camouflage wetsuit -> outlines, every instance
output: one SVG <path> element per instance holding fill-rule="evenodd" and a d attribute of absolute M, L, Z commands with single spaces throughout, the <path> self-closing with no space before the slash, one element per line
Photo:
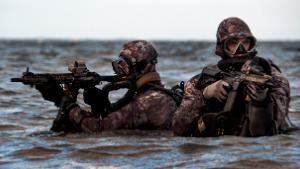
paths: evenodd
<path fill-rule="evenodd" d="M 172 98 L 168 95 L 162 91 L 156 90 L 150 87 L 146 87 L 146 88 L 138 92 L 132 99 L 129 103 L 117 110 L 108 114 L 107 116 L 102 119 L 95 117 L 82 117 L 81 113 L 82 114 L 88 114 L 78 106 L 74 106 L 69 112 L 69 117 L 71 122 L 76 126 L 77 126 L 79 131 L 88 132 L 98 132 L 104 130 L 129 129 L 171 129 L 171 122 L 173 114 L 176 109 L 176 104 Z"/>
<path fill-rule="evenodd" d="M 199 82 L 209 79 L 200 73 L 187 82 L 186 82 L 184 90 L 184 96 L 180 106 L 176 111 L 173 118 L 173 130 L 176 135 L 187 136 L 212 136 L 212 134 L 210 133 L 199 131 L 198 121 L 200 117 L 209 112 L 218 112 L 222 110 L 224 106 L 224 101 L 222 103 L 212 99 L 208 100 L 203 97 L 203 90 L 208 84 L 199 85 Z M 288 127 L 287 119 L 288 109 L 290 98 L 290 89 L 288 80 L 275 65 L 270 62 L 272 78 L 272 86 L 268 93 L 267 100 L 262 103 L 248 105 L 250 108 L 250 112 L 247 116 L 248 120 L 252 121 L 252 125 L 256 125 L 255 118 L 256 113 L 261 114 L 267 112 L 267 116 L 274 116 L 272 117 L 266 117 L 273 119 L 274 124 L 270 125 L 270 132 L 261 135 L 270 135 L 286 131 Z M 228 35 L 234 32 L 245 32 L 251 35 L 251 33 L 247 25 L 238 18 L 231 18 L 224 20 L 220 25 L 217 34 L 218 41 L 217 42 L 216 54 L 222 57 L 222 61 L 228 59 L 222 48 L 222 38 L 224 38 Z M 252 136 L 251 132 L 241 133 L 243 126 L 243 118 L 245 118 L 246 108 L 247 104 L 243 99 L 239 99 L 234 110 L 233 115 L 229 119 L 225 125 L 225 130 L 223 134 L 233 135 Z M 256 58 L 255 56 L 256 52 L 251 53 L 251 58 Z M 210 66 L 211 67 L 218 67 L 218 65 Z M 214 123 L 213 120 L 207 123 Z M 254 128 L 261 126 L 251 126 Z"/>
<path fill-rule="evenodd" d="M 202 93 L 204 88 L 198 88 L 197 86 L 198 82 L 201 78 L 201 74 L 195 76 L 185 84 L 184 95 L 183 99 L 179 107 L 176 111 L 173 118 L 173 130 L 176 135 L 180 135 L 187 136 L 193 135 L 198 132 L 197 125 L 197 121 L 202 113 L 206 113 L 203 111 L 210 111 L 206 109 L 207 103 L 203 97 Z M 272 67 L 272 75 L 273 77 L 272 82 L 273 86 L 269 93 L 270 93 L 272 103 L 273 107 L 274 121 L 275 119 L 278 132 L 283 132 L 287 129 L 288 125 L 286 119 L 288 112 L 288 107 L 290 99 L 290 91 L 289 84 L 287 80 L 276 68 Z M 213 111 L 219 111 L 223 108 L 224 104 L 220 103 L 220 104 L 209 105 L 211 107 L 217 108 Z M 235 125 L 231 127 L 236 127 L 240 122 L 238 118 Z M 235 132 L 232 131 L 225 134 L 232 134 Z"/>
<path fill-rule="evenodd" d="M 86 89 L 84 93 L 84 101 L 91 106 L 93 114 L 82 109 L 76 104 L 74 100 L 63 94 L 62 89 L 55 83 L 44 86 L 37 86 L 37 88 L 42 94 L 45 99 L 55 102 L 60 108 L 58 115 L 52 126 L 51 130 L 56 131 L 89 132 L 99 132 L 103 130 L 132 129 L 171 129 L 172 118 L 177 106 L 176 103 L 171 96 L 162 90 L 158 90 L 158 88 L 163 88 L 159 75 L 156 71 L 155 66 L 157 59 L 157 53 L 153 46 L 149 42 L 141 40 L 133 41 L 124 44 L 119 56 L 119 59 L 113 62 L 114 71 L 119 75 L 130 78 L 134 83 L 134 90 L 133 95 L 126 99 L 125 103 L 109 112 L 104 115 L 103 112 L 96 112 L 101 110 L 107 102 L 102 96 L 103 89 L 99 89 L 94 87 L 91 89 Z M 48 97 L 53 95 L 53 93 L 60 93 L 52 97 Z"/>

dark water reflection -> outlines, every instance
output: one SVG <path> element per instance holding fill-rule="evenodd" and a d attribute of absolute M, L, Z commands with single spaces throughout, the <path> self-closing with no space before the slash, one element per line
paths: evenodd
<path fill-rule="evenodd" d="M 300 168 L 300 132 L 296 131 L 288 135 L 281 135 L 272 137 L 246 138 L 227 136 L 219 138 L 195 138 L 173 137 L 170 131 L 125 131 L 104 132 L 98 135 L 52 133 L 48 131 L 57 110 L 52 104 L 42 100 L 39 93 L 28 86 L 16 83 L 10 83 L 10 77 L 19 77 L 28 65 L 33 72 L 67 72 L 67 65 L 76 59 L 84 59 L 90 69 L 103 74 L 112 74 L 111 63 L 112 58 L 116 58 L 122 42 L 104 42 L 92 41 L 80 42 L 48 41 L 0 41 L 0 122 L 0 168 L 130 168 L 171 168 L 175 167 L 182 168 Z M 205 65 L 215 63 L 219 58 L 213 54 L 214 43 L 204 42 L 155 42 L 160 54 L 158 69 L 166 86 L 171 86 L 182 80 L 187 80 L 199 72 Z M 300 42 L 269 42 L 259 44 L 259 54 L 264 57 L 269 58 L 279 65 L 288 77 L 291 83 L 292 93 L 292 100 L 290 108 L 292 121 L 300 127 L 300 86 Z M 119 97 L 120 93 L 116 92 L 112 97 Z"/>

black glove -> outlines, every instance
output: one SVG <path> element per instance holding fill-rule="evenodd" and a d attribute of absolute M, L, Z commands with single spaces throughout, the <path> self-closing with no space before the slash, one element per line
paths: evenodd
<path fill-rule="evenodd" d="M 101 114 L 102 117 L 105 116 L 106 109 L 109 107 L 110 103 L 108 97 L 108 95 L 104 94 L 104 92 L 102 90 L 95 87 L 91 87 L 89 88 L 84 90 L 83 96 L 84 98 L 84 102 L 89 105 L 91 106 L 92 112 L 96 115 L 94 116 L 98 116 Z"/>
<path fill-rule="evenodd" d="M 268 91 L 269 89 L 265 87 L 261 86 L 259 86 L 253 83 L 249 83 L 247 86 L 247 93 L 253 101 L 258 102 L 262 102 L 266 101 L 268 95 Z"/>
<path fill-rule="evenodd" d="M 60 103 L 64 94 L 64 92 L 62 88 L 59 84 L 53 77 L 49 76 L 48 78 L 47 76 L 48 82 L 48 83 L 44 85 L 36 85 L 35 87 L 42 95 L 42 96 L 44 99 L 55 103 L 55 104 L 58 108 L 60 105 Z"/>
<path fill-rule="evenodd" d="M 69 118 L 69 113 L 71 109 L 78 106 L 74 101 L 74 99 L 66 95 L 62 97 L 60 105 L 60 108 L 56 117 L 54 121 L 50 130 L 55 132 L 59 132 L 63 131 L 66 132 L 73 132 L 77 131 L 76 125 L 75 127 L 74 124 L 72 124 Z"/>

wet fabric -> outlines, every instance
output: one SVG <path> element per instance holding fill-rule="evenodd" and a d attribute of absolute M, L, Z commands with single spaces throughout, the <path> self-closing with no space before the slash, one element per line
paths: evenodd
<path fill-rule="evenodd" d="M 174 114 L 173 123 L 173 130 L 175 134 L 186 136 L 217 136 L 225 134 L 230 135 L 252 136 L 271 135 L 287 131 L 288 124 L 286 120 L 288 111 L 288 107 L 290 99 L 290 89 L 288 80 L 279 72 L 278 67 L 262 58 L 256 56 L 255 45 L 256 41 L 247 24 L 242 20 L 236 17 L 232 17 L 223 20 L 220 24 L 217 31 L 217 40 L 215 53 L 223 58 L 216 65 L 208 66 L 211 70 L 215 70 L 219 69 L 226 72 L 243 71 L 246 67 L 250 68 L 252 67 L 256 69 L 255 65 L 259 68 L 257 72 L 262 72 L 272 76 L 271 79 L 272 86 L 265 87 L 261 89 L 252 86 L 249 94 L 249 84 L 245 84 L 241 92 L 236 85 L 236 92 L 231 92 L 231 95 L 238 99 L 232 100 L 225 100 L 213 98 L 209 99 L 204 98 L 203 91 L 206 96 L 210 96 L 206 87 L 216 83 L 215 82 L 222 79 L 222 77 L 216 77 L 208 76 L 203 73 L 197 75 L 187 82 L 185 86 L 184 96 L 181 104 Z M 251 50 L 248 42 L 244 42 L 244 47 L 248 46 L 250 51 L 243 53 L 237 54 L 233 51 L 231 54 L 224 49 L 224 43 L 229 43 L 229 39 L 238 39 L 244 37 L 242 40 L 249 39 L 253 40 Z M 230 113 L 219 115 L 224 111 L 225 101 L 231 104 Z M 238 50 L 242 41 L 237 41 L 238 48 L 229 47 Z M 253 62 L 252 66 L 247 64 Z M 247 99 L 246 95 L 252 97 Z"/>
<path fill-rule="evenodd" d="M 69 118 L 73 125 L 77 126 L 78 131 L 87 132 L 99 132 L 105 130 L 130 129 L 171 129 L 171 125 L 173 114 L 177 106 L 173 98 L 167 93 L 161 90 L 157 90 L 149 84 L 154 84 L 164 88 L 161 83 L 159 74 L 156 72 L 155 68 L 157 53 L 152 44 L 143 40 L 139 40 L 133 41 L 124 44 L 119 55 L 119 60 L 113 63 L 113 67 L 117 74 L 124 72 L 127 77 L 135 83 L 135 90 L 134 95 L 126 99 L 126 104 L 116 110 L 111 112 L 102 119 L 98 117 L 85 117 L 81 114 L 89 114 L 84 110 L 83 110 L 78 106 L 69 111 Z"/>
<path fill-rule="evenodd" d="M 79 126 L 80 130 L 78 131 L 94 133 L 95 132 L 100 132 L 104 130 L 130 129 L 171 129 L 171 123 L 174 111 L 176 110 L 176 104 L 174 100 L 164 92 L 151 89 L 147 89 L 142 92 L 137 94 L 129 103 L 118 110 L 110 113 L 104 118 L 102 119 L 95 117 L 89 117 L 81 119 L 80 114 L 81 113 L 86 111 L 78 107 L 74 108 L 70 111 L 69 117 L 73 124 Z"/>
<path fill-rule="evenodd" d="M 202 94 L 205 87 L 210 84 L 205 84 L 200 87 L 198 82 L 210 77 L 205 77 L 201 74 L 198 74 L 186 83 L 184 92 L 184 96 L 181 104 L 174 114 L 173 123 L 173 130 L 176 135 L 189 136 L 202 136 L 198 129 L 198 121 L 200 117 L 204 114 L 208 112 L 218 112 L 222 110 L 225 104 L 216 101 L 208 102 L 204 98 Z M 288 127 L 288 124 L 286 119 L 288 112 L 288 107 L 290 99 L 290 89 L 288 80 L 274 67 L 272 65 L 272 83 L 273 85 L 269 92 L 271 100 L 272 107 L 276 130 L 278 133 L 282 133 L 286 131 Z M 242 100 L 236 105 L 240 105 L 234 110 L 238 110 L 232 114 L 235 114 L 226 128 L 225 134 L 235 135 L 238 128 L 241 122 L 241 118 L 245 112 L 240 110 L 246 110 L 245 104 Z M 265 104 L 266 107 L 269 104 Z M 212 66 L 216 67 L 217 65 Z"/>

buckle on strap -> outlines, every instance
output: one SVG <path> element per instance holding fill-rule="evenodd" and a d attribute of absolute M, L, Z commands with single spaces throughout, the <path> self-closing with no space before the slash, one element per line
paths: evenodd
<path fill-rule="evenodd" d="M 204 131 L 206 128 L 205 124 L 202 117 L 200 117 L 198 121 L 198 129 L 200 133 Z"/>
<path fill-rule="evenodd" d="M 217 131 L 217 135 L 219 136 L 223 136 L 224 134 L 224 128 L 218 128 Z"/>

